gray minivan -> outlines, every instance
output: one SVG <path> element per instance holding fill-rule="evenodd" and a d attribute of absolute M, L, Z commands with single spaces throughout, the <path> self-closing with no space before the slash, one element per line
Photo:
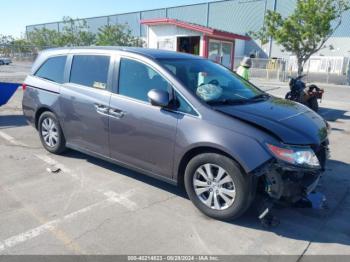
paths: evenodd
<path fill-rule="evenodd" d="M 299 200 L 314 190 L 325 167 L 328 149 L 328 125 L 322 117 L 300 104 L 271 96 L 224 67 L 211 61 L 195 56 L 173 52 L 139 48 L 92 47 L 88 48 L 65 48 L 43 51 L 37 59 L 24 83 L 23 111 L 26 118 L 38 131 L 43 146 L 51 153 L 58 154 L 69 148 L 113 162 L 174 184 L 183 184 L 190 199 L 206 215 L 219 219 L 231 219 L 239 217 L 251 204 L 255 197 L 266 198 L 273 202 L 282 200 L 291 203 Z"/>

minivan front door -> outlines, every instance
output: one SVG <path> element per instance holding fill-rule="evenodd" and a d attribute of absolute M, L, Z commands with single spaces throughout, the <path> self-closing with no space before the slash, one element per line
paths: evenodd
<path fill-rule="evenodd" d="M 85 150 L 103 156 L 109 156 L 109 146 L 108 142 L 109 137 L 108 128 L 109 121 L 108 114 L 108 110 L 111 94 L 108 90 L 108 77 L 110 68 L 111 60 L 110 56 L 96 55 L 75 55 L 72 59 L 71 71 L 70 75 L 69 82 L 61 88 L 60 103 L 63 118 L 63 129 L 68 145 L 74 148 Z"/>
<path fill-rule="evenodd" d="M 152 89 L 160 89 L 167 90 L 171 89 L 169 84 L 154 70 L 148 66 L 135 60 L 127 59 L 121 59 L 120 63 L 119 86 L 119 94 L 112 94 L 110 105 L 110 145 L 111 157 L 123 163 L 139 168 L 157 175 L 164 176 L 170 178 L 173 165 L 173 158 L 177 121 L 179 116 L 176 112 L 172 112 L 153 106 L 148 102 L 147 95 L 148 91 Z"/>

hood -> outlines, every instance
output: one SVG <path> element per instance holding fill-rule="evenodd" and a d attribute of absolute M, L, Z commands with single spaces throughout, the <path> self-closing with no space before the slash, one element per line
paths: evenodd
<path fill-rule="evenodd" d="M 279 138 L 283 143 L 297 145 L 320 145 L 327 137 L 327 128 L 326 123 L 322 117 L 305 106 L 295 102 L 288 100 L 272 97 L 271 96 L 268 100 L 245 104 L 229 105 L 215 106 L 215 109 L 225 114 L 239 119 L 259 127 Z"/>

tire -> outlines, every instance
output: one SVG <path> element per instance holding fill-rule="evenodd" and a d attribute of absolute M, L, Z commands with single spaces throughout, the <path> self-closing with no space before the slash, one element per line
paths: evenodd
<path fill-rule="evenodd" d="M 309 108 L 311 108 L 313 111 L 318 112 L 319 108 L 318 101 L 316 97 L 311 97 L 308 101 L 307 103 Z"/>
<path fill-rule="evenodd" d="M 65 145 L 66 143 L 61 127 L 57 118 L 52 112 L 46 111 L 40 115 L 38 123 L 38 129 L 41 142 L 45 149 L 51 153 L 55 154 L 59 154 L 63 153 L 66 149 Z"/>
<path fill-rule="evenodd" d="M 205 153 L 197 156 L 190 160 L 185 171 L 184 181 L 186 191 L 190 199 L 197 208 L 206 215 L 213 218 L 221 220 L 230 220 L 235 219 L 242 215 L 249 207 L 254 197 L 255 193 L 251 177 L 243 172 L 235 161 L 223 155 L 212 153 Z M 225 183 L 218 187 L 218 181 L 212 182 L 210 186 L 206 181 L 208 181 L 201 174 L 209 166 L 214 178 L 218 178 L 221 167 L 225 172 L 221 178 L 220 182 L 229 181 L 233 181 Z M 204 203 L 205 200 L 210 201 L 210 206 Z M 230 193 L 230 195 L 222 193 L 225 191 Z M 200 194 L 199 192 L 206 190 L 206 191 Z M 212 194 L 212 199 L 210 200 L 210 194 Z M 227 199 L 225 200 L 222 196 L 223 195 Z M 215 197 L 216 194 L 220 197 Z M 197 191 L 199 195 L 195 192 Z"/>
<path fill-rule="evenodd" d="M 0 65 L 4 65 L 4 62 L 2 61 L 0 61 Z"/>

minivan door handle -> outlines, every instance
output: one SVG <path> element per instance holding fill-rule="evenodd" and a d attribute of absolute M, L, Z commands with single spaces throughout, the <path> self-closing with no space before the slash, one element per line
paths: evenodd
<path fill-rule="evenodd" d="M 107 114 L 109 109 L 108 106 L 101 104 L 95 103 L 94 105 L 96 110 L 98 113 Z"/>
<path fill-rule="evenodd" d="M 124 117 L 125 116 L 125 112 L 121 111 L 123 110 L 111 108 L 110 107 L 109 112 L 110 115 L 119 119 Z"/>

